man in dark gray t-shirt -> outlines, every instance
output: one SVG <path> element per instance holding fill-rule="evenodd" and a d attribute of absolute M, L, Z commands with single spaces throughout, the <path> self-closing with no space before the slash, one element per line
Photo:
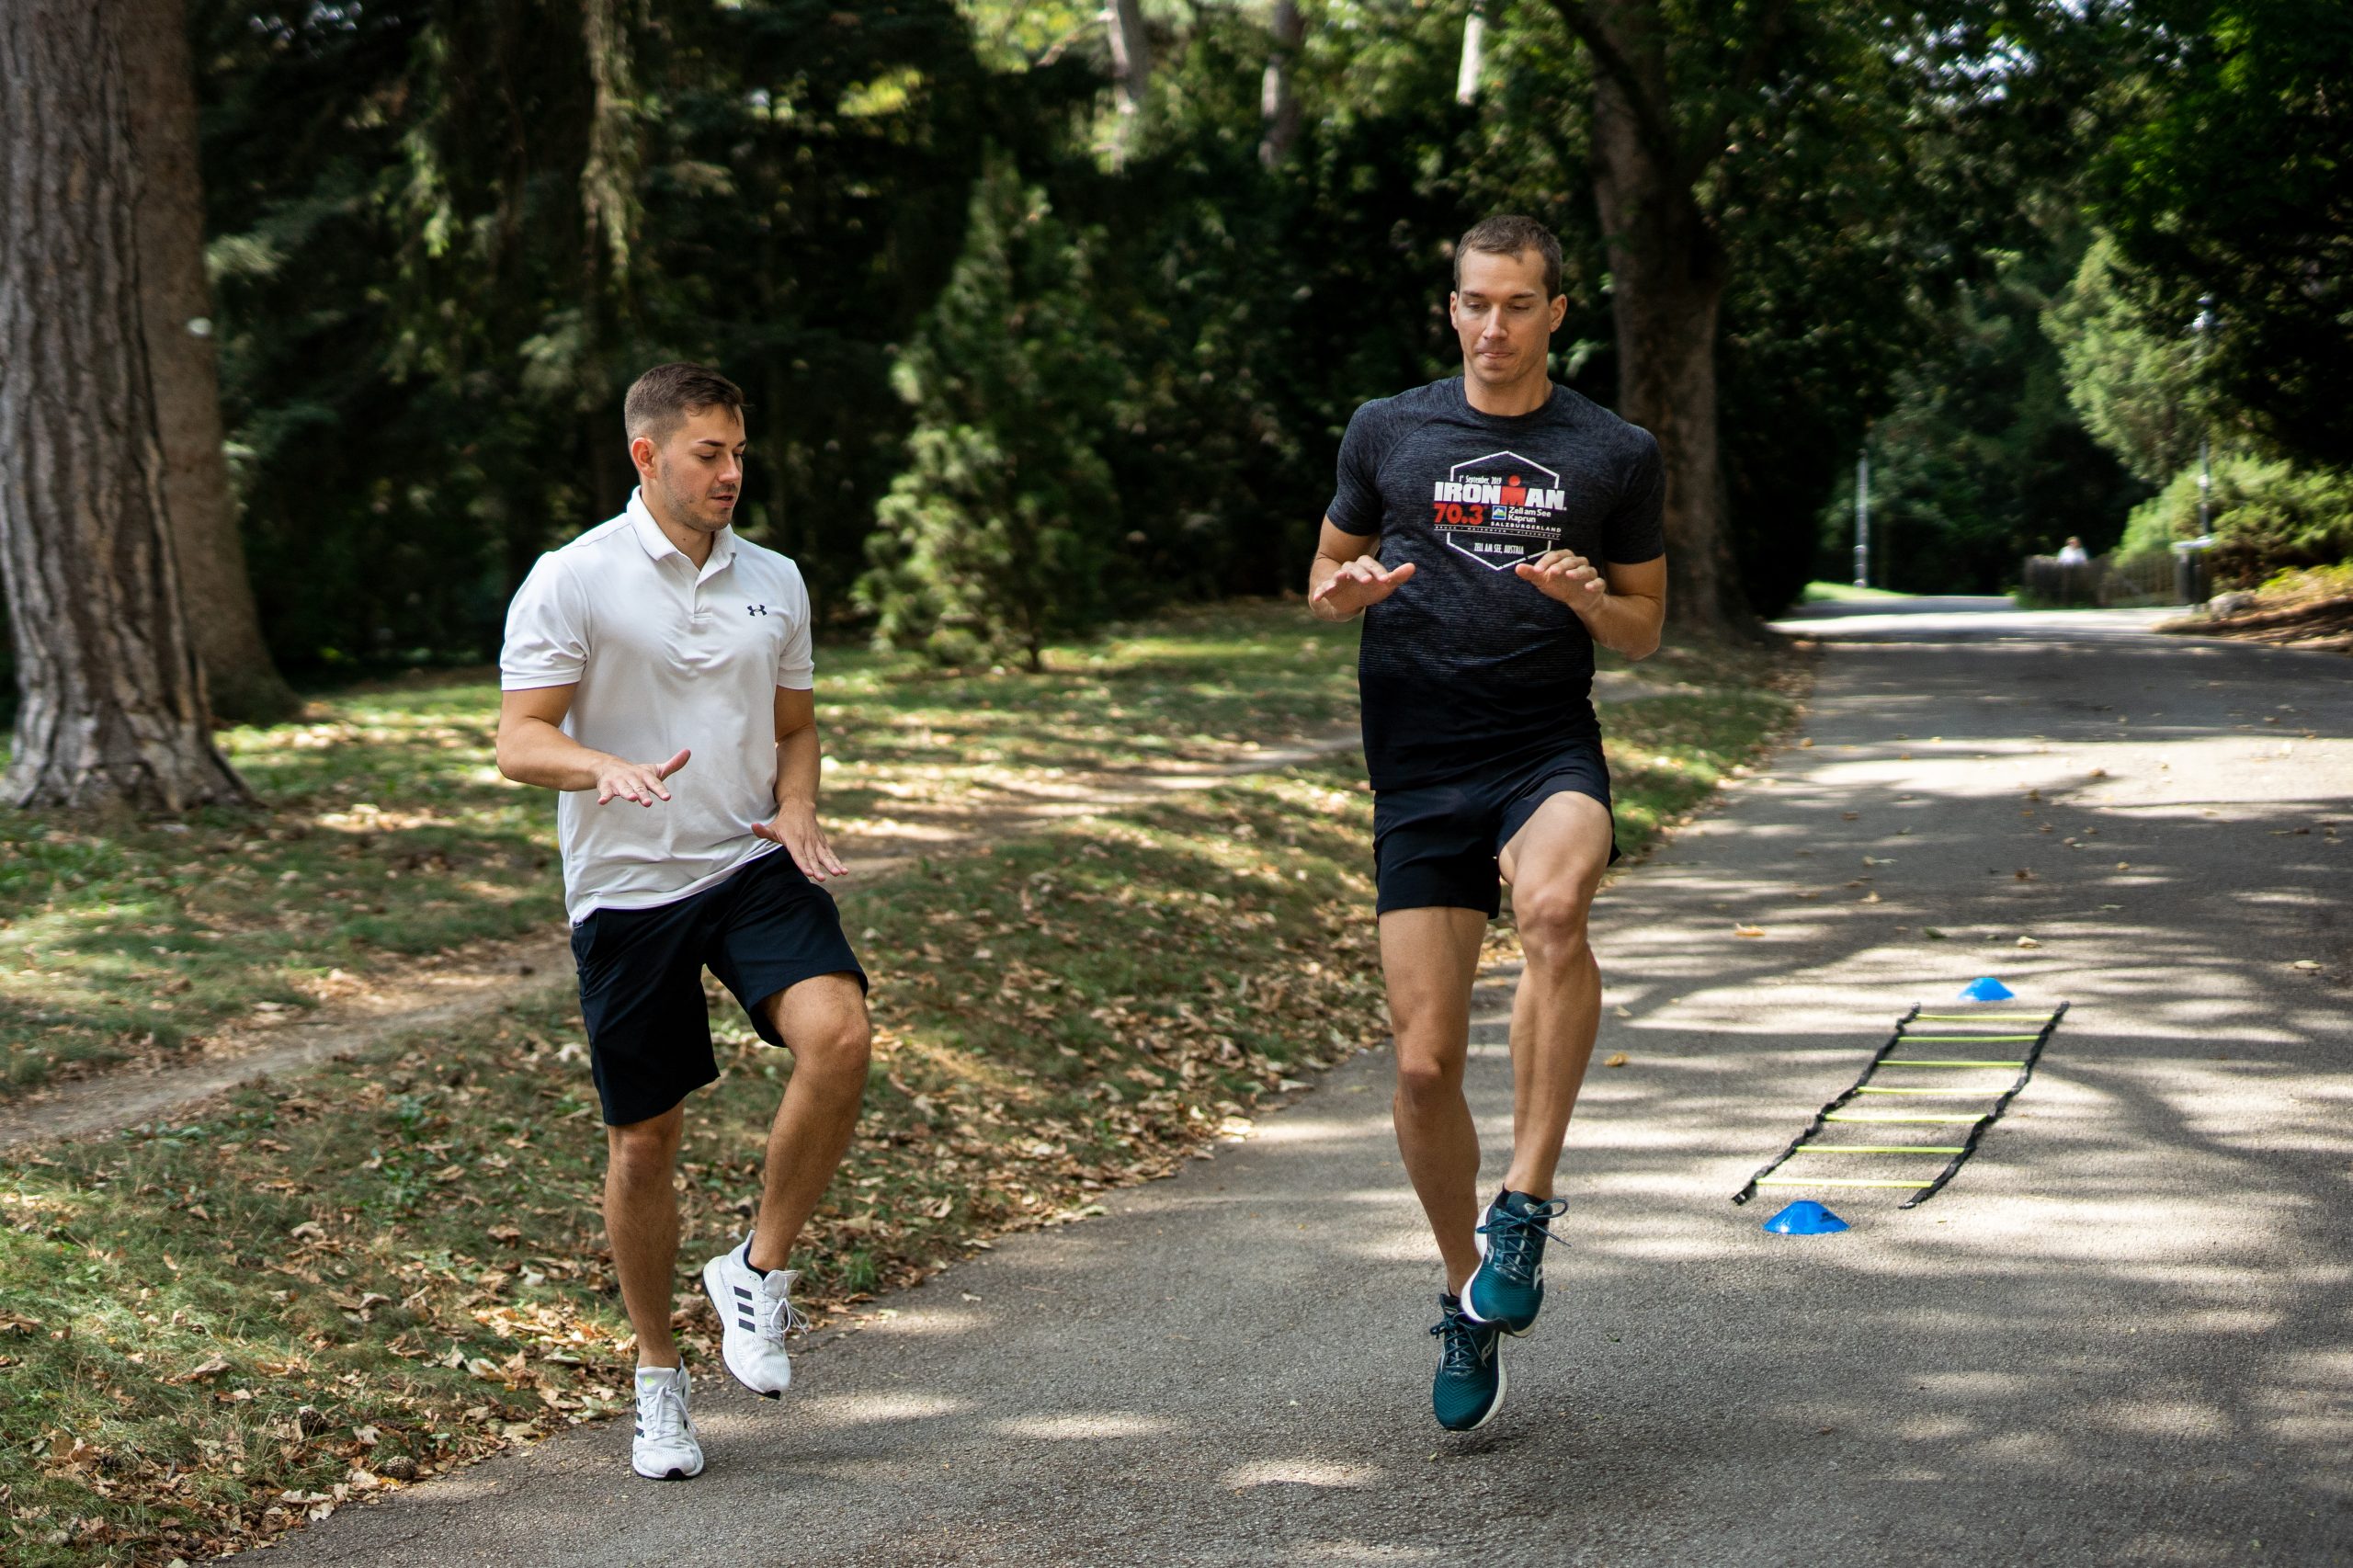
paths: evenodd
<path fill-rule="evenodd" d="M 1476 225 L 1458 245 L 1450 315 L 1462 345 L 1464 375 L 1363 405 L 1350 422 L 1310 581 L 1310 608 L 1324 619 L 1367 615 L 1358 665 L 1364 742 L 1374 800 L 1381 952 L 1397 1048 L 1396 1124 L 1401 1150 L 1446 1266 L 1433 1410 L 1449 1430 L 1483 1426 L 1502 1401 L 1501 1335 L 1526 1333 L 1540 1307 L 1547 1223 L 1565 1207 L 1553 1194 L 1554 1172 L 1597 1028 L 1601 982 L 1586 937 L 1586 912 L 1614 848 L 1608 769 L 1590 696 L 1596 642 L 1635 659 L 1656 650 L 1664 607 L 1663 471 L 1652 436 L 1548 379 L 1548 339 L 1563 316 L 1558 241 L 1531 219 L 1497 216 Z M 1500 1192 L 1481 1210 L 1478 1135 L 1462 1092 L 1471 993 L 1486 922 L 1500 911 L 1500 882 L 1508 882 L 1526 961 L 1511 1020 L 1516 1142 Z"/>

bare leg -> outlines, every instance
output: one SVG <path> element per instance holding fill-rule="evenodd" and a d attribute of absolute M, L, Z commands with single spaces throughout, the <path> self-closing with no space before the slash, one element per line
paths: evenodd
<path fill-rule="evenodd" d="M 679 1358 L 671 1329 L 678 1221 L 673 1175 L 683 1123 L 682 1105 L 652 1119 L 622 1126 L 608 1126 L 608 1161 L 603 1208 L 625 1309 L 636 1336 L 638 1365 L 651 1368 L 676 1367 Z"/>
<path fill-rule="evenodd" d="M 1459 1292 L 1477 1267 L 1479 1136 L 1461 1088 L 1467 1054 L 1470 998 L 1487 917 L 1482 910 L 1439 907 L 1393 911 L 1380 917 L 1381 949 L 1396 1049 L 1397 1082 L 1392 1110 L 1401 1155 L 1430 1223 L 1446 1267 L 1449 1291 Z"/>
<path fill-rule="evenodd" d="M 769 999 L 770 1017 L 794 1057 L 794 1069 L 767 1140 L 761 1205 L 748 1255 L 753 1267 L 763 1269 L 782 1267 L 847 1150 L 854 1131 L 868 1076 L 870 1034 L 863 992 L 852 976 L 835 973 L 800 982 Z"/>
<path fill-rule="evenodd" d="M 1515 1089 L 1513 1160 L 1505 1178 L 1506 1187 L 1541 1199 L 1552 1197 L 1557 1165 L 1597 1032 L 1601 989 L 1599 972 L 1587 938 L 1587 915 L 1611 847 L 1608 809 L 1588 796 L 1565 792 L 1550 797 L 1506 847 L 1498 864 L 1513 889 L 1514 915 L 1526 960 L 1515 999 L 1510 1035 Z"/>

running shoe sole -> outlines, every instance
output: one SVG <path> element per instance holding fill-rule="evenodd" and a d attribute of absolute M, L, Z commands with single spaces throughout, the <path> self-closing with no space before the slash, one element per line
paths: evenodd
<path fill-rule="evenodd" d="M 702 1473 L 704 1467 L 700 1462 L 692 1470 L 686 1470 L 674 1466 L 659 1474 L 637 1467 L 633 1461 L 632 1468 L 635 1473 L 643 1478 L 659 1482 L 675 1481 L 695 1478 Z"/>

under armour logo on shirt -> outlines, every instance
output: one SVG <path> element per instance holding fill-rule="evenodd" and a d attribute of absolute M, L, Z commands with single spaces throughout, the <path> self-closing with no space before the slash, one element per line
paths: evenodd
<path fill-rule="evenodd" d="M 768 607 L 763 604 L 746 606 L 748 616 L 766 616 L 768 612 Z"/>

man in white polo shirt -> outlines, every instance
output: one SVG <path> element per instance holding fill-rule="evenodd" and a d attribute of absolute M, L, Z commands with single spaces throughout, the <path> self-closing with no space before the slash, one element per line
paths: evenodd
<path fill-rule="evenodd" d="M 625 426 L 641 483 L 623 513 L 541 558 L 511 605 L 504 647 L 497 763 L 507 778 L 560 790 L 558 824 L 582 1004 L 609 1144 L 604 1213 L 638 1358 L 634 1469 L 652 1479 L 691 1478 L 704 1466 L 671 1323 L 678 1222 L 672 1179 L 687 1095 L 718 1077 L 700 978 L 706 964 L 740 1001 L 762 1040 L 793 1052 L 794 1068 L 767 1142 L 762 1199 L 753 1233 L 704 1267 L 729 1370 L 754 1392 L 774 1398 L 789 1384 L 790 1252 L 847 1148 L 859 1110 L 870 1053 L 864 976 L 823 881 L 845 873 L 815 818 L 820 766 L 808 594 L 792 561 L 736 537 L 730 527 L 744 473 L 743 394 L 726 378 L 701 367 L 672 363 L 645 372 L 625 398 Z"/>

